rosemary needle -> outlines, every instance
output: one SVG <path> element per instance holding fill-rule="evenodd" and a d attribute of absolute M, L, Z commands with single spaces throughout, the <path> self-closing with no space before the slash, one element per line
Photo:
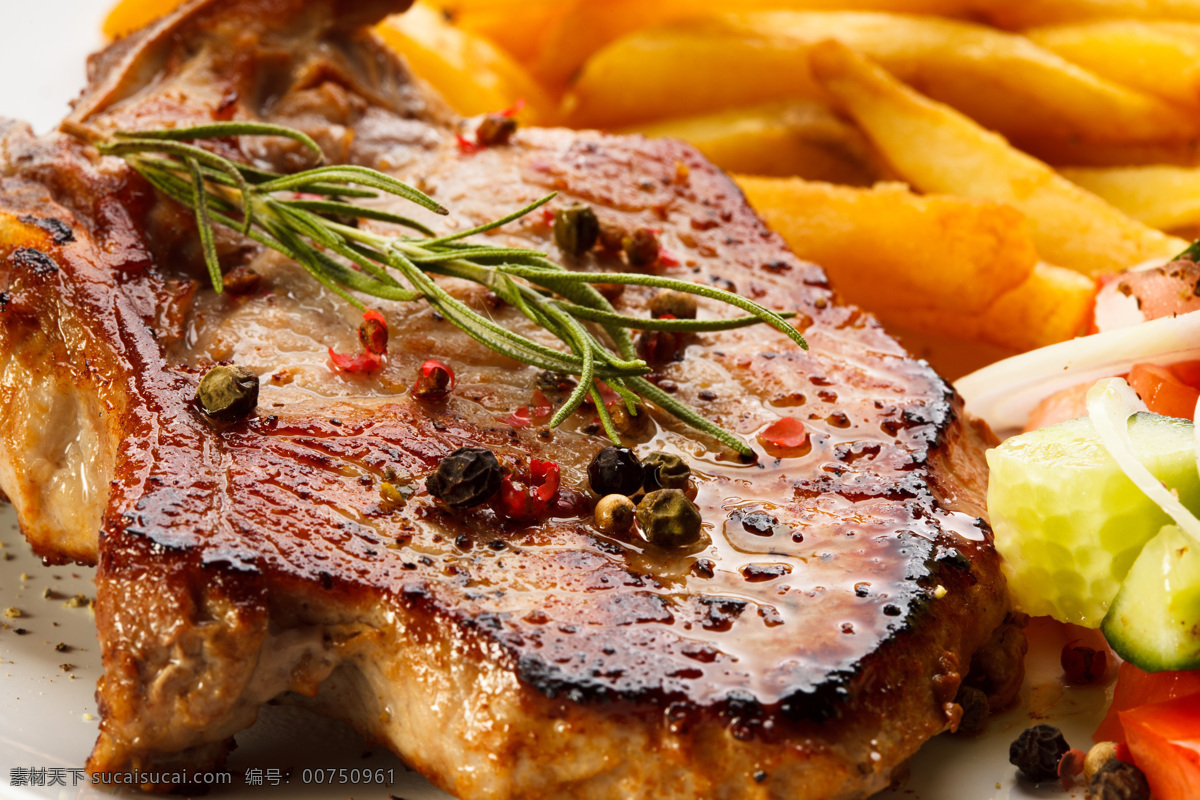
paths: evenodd
<path fill-rule="evenodd" d="M 522 363 L 580 377 L 575 390 L 554 415 L 550 425 L 557 426 L 590 397 L 606 435 L 619 445 L 621 440 L 595 383 L 603 379 L 633 414 L 638 397 L 651 402 L 746 457 L 755 455 L 749 445 L 643 378 L 652 369 L 635 355 L 631 330 L 706 332 L 764 323 L 788 335 L 799 347 L 808 348 L 803 336 L 781 315 L 733 293 L 656 275 L 570 272 L 534 250 L 475 244 L 463 240 L 516 220 L 553 198 L 552 194 L 487 224 L 439 237 L 422 223 L 394 213 L 356 205 L 348 199 L 393 195 L 442 215 L 448 211 L 421 191 L 378 171 L 351 165 L 326 165 L 319 145 L 301 131 L 268 123 L 228 122 L 165 130 L 118 132 L 106 139 L 89 131 L 87 137 L 102 153 L 119 156 L 161 192 L 193 210 L 209 275 L 217 293 L 223 290 L 213 225 L 228 226 L 296 261 L 317 280 L 363 311 L 360 295 L 400 301 L 424 300 L 454 325 L 485 346 Z M 599 283 L 638 284 L 696 294 L 723 302 L 747 312 L 745 316 L 719 320 L 654 320 L 622 315 L 594 288 Z M 313 168 L 281 175 L 230 160 L 196 144 L 199 140 L 266 135 L 290 139 L 313 154 Z M 430 276 L 445 275 L 478 282 L 559 340 L 564 349 L 546 347 L 481 315 L 443 290 Z M 414 231 L 412 236 L 387 236 L 344 224 L 347 217 L 385 221 Z"/>

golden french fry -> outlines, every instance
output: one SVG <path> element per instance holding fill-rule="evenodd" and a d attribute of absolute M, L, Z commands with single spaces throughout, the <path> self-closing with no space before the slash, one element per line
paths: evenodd
<path fill-rule="evenodd" d="M 524 122 L 545 122 L 552 113 L 552 105 L 540 88 L 512 58 L 486 40 L 450 25 L 439 11 L 427 3 L 417 2 L 405 13 L 391 16 L 376 26 L 376 31 L 393 50 L 403 55 L 416 75 L 429 83 L 456 112 L 467 115 L 501 111 L 524 99 L 526 104 L 521 116 Z"/>
<path fill-rule="evenodd" d="M 1194 108 L 1200 105 L 1200 24 L 1194 25 L 1196 32 L 1193 38 L 1179 36 L 1160 26 L 1135 20 L 1104 20 L 1100 21 L 1036 28 L 1023 32 L 1031 41 L 1094 73 L 1117 83 Z"/>
<path fill-rule="evenodd" d="M 857 127 L 822 104 L 801 102 L 797 103 L 778 103 L 652 123 L 623 130 L 624 133 L 641 133 L 647 136 L 677 138 L 693 144 L 711 161 L 727 171 L 754 175 L 791 176 L 851 185 L 869 185 L 888 175 L 887 168 L 870 143 Z"/>
<path fill-rule="evenodd" d="M 1093 280 L 1074 271 L 1039 262 L 1025 281 L 1000 297 L 984 311 L 978 314 L 915 308 L 910 310 L 888 309 L 877 315 L 885 324 L 949 338 L 979 342 L 1014 352 L 1022 352 L 1069 339 L 1079 334 L 1088 322 L 1096 286 Z"/>
<path fill-rule="evenodd" d="M 1106 168 L 1061 168 L 1060 173 L 1074 183 L 1095 194 L 1130 216 L 1150 226 L 1164 230 L 1182 230 L 1200 225 L 1200 169 L 1160 165 L 1150 166 Z"/>
<path fill-rule="evenodd" d="M 152 21 L 170 12 L 182 4 L 183 0 L 120 0 L 111 8 L 102 25 L 103 34 L 111 39 L 124 36 L 143 27 Z"/>
<path fill-rule="evenodd" d="M 845 298 L 873 312 L 902 315 L 913 309 L 952 313 L 980 312 L 1026 280 L 1039 260 L 1023 214 L 1007 205 L 941 195 L 916 195 L 904 184 L 885 183 L 866 190 L 804 180 L 739 176 L 735 180 L 767 224 L 782 235 L 796 254 L 824 267 L 833 285 Z"/>
<path fill-rule="evenodd" d="M 809 48 L 832 38 L 873 59 L 899 78 L 1021 143 L 1044 140 L 1137 143 L 1186 141 L 1200 133 L 1197 120 L 1165 101 L 1101 79 L 1021 37 L 974 24 L 951 20 L 865 12 L 789 12 L 783 11 L 696 19 L 636 33 L 602 50 L 591 59 L 566 99 L 569 120 L 575 125 L 609 127 L 778 99 L 819 98 L 806 58 Z"/>
<path fill-rule="evenodd" d="M 1035 26 L 1103 19 L 1136 19 L 1189 20 L 1200 21 L 1200 0 L 973 0 L 973 11 L 977 17 L 997 26 L 1013 30 L 1018 30 Z"/>
<path fill-rule="evenodd" d="M 522 64 L 532 64 L 546 44 L 546 35 L 567 10 L 569 4 L 563 0 L 432 0 L 433 4 L 458 28 L 482 37 L 501 47 Z"/>
<path fill-rule="evenodd" d="M 824 87 L 842 103 L 900 175 L 920 191 L 982 198 L 1012 205 L 1027 215 L 1038 251 L 1048 260 L 1091 276 L 1114 271 L 1157 257 L 1170 257 L 1184 248 L 1186 243 L 1145 226 L 1068 181 L 1041 162 L 1012 148 L 1002 137 L 985 130 L 951 108 L 922 97 L 873 64 L 837 42 L 830 41 L 812 49 L 813 70 Z"/>
<path fill-rule="evenodd" d="M 1139 145 L 1102 144 L 1074 141 L 1045 141 L 1025 144 L 1024 151 L 1053 166 L 1113 167 L 1118 166 L 1166 164 L 1180 166 L 1190 166 L 1200 164 L 1200 140 L 1189 142 Z"/>
<path fill-rule="evenodd" d="M 719 110 L 783 100 L 820 99 L 820 92 L 804 63 L 803 50 L 788 42 L 764 42 L 760 37 L 735 35 L 723 18 L 699 20 L 634 33 L 601 50 L 589 60 L 563 101 L 564 118 L 573 127 L 615 128 L 658 119 L 691 116 Z"/>
<path fill-rule="evenodd" d="M 533 75 L 553 90 L 562 90 L 590 56 L 605 46 L 634 31 L 684 19 L 720 14 L 745 13 L 762 10 L 841 10 L 882 11 L 913 14 L 960 15 L 972 11 L 974 0 L 655 0 L 651 2 L 644 0 L 571 0 L 561 18 L 551 26 L 532 68 Z"/>

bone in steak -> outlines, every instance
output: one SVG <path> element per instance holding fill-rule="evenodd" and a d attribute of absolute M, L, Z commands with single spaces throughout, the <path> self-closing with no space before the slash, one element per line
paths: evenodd
<path fill-rule="evenodd" d="M 661 414 L 629 443 L 642 453 L 667 448 L 690 459 L 709 545 L 681 556 L 598 531 L 589 510 L 564 501 L 543 521 L 515 525 L 488 508 L 453 512 L 419 490 L 440 459 L 462 445 L 486 447 L 508 462 L 557 461 L 565 488 L 586 489 L 586 465 L 604 442 L 585 413 L 553 432 L 509 424 L 538 386 L 538 373 L 482 348 L 420 303 L 376 303 L 393 330 L 386 366 L 371 376 L 332 371 L 326 350 L 355 351 L 358 313 L 288 261 L 224 231 L 217 242 L 226 268 L 248 264 L 261 278 L 253 292 L 217 295 L 209 288 L 190 211 L 160 197 L 122 162 L 62 132 L 35 138 L 24 124 L 0 123 L 0 481 L 34 550 L 51 560 L 98 562 L 96 621 L 106 669 L 98 690 L 103 725 L 88 767 L 94 771 L 216 768 L 261 704 L 281 697 L 349 722 L 389 746 L 438 785 L 463 798 L 863 798 L 882 788 L 925 739 L 956 724 L 955 691 L 966 680 L 1006 703 L 1020 681 L 1021 632 L 1004 622 L 1008 603 L 983 510 L 985 428 L 965 417 L 951 388 L 858 309 L 838 304 L 820 269 L 799 260 L 760 222 L 729 179 L 680 142 L 523 128 L 506 144 L 466 153 L 456 143 L 459 122 L 362 27 L 402 3 L 338 0 L 191 0 L 180 11 L 98 54 L 71 121 L 101 132 L 185 125 L 217 119 L 264 119 L 307 130 L 334 160 L 376 167 L 426 190 L 454 213 L 425 221 L 441 230 L 481 223 L 556 189 L 556 208 L 583 201 L 616 229 L 655 228 L 678 263 L 665 273 L 734 290 L 778 310 L 793 310 L 812 347 L 807 353 L 764 326 L 691 337 L 683 357 L 660 368 L 657 383 L 747 440 L 784 415 L 802 420 L 811 436 L 808 452 L 741 466 L 713 442 Z M 228 424 L 207 419 L 192 401 L 205 368 L 227 360 L 261 375 L 257 414 Z M 598 250 L 577 259 L 556 249 L 547 220 L 540 213 L 504 227 L 495 241 L 546 250 L 575 269 L 621 269 L 620 256 Z M 433 356 L 455 366 L 458 386 L 446 401 L 420 403 L 405 392 L 422 361 Z M 304 154 L 274 140 L 246 139 L 221 145 L 266 167 L 301 168 Z M 524 334 L 539 336 L 529 322 L 473 284 L 443 280 L 448 291 Z M 644 315 L 654 291 L 628 288 L 617 308 Z M 418 489 L 403 505 L 381 497 L 383 481 Z M 733 311 L 701 300 L 702 316 Z"/>

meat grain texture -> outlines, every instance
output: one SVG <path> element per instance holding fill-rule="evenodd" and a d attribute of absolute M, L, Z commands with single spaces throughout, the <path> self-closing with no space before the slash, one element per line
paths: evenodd
<path fill-rule="evenodd" d="M 226 232 L 218 239 L 224 266 L 250 265 L 263 279 L 254 293 L 216 295 L 208 285 L 190 212 L 157 195 L 123 163 L 64 133 L 35 138 L 24 124 L 0 124 L 0 488 L 13 500 L 30 545 L 48 559 L 98 563 L 96 621 L 106 669 L 98 690 L 103 725 L 88 767 L 94 771 L 216 768 L 262 704 L 279 697 L 347 721 L 389 746 L 438 785 L 461 798 L 863 798 L 879 790 L 927 738 L 956 724 L 958 685 L 967 680 L 1007 703 L 1020 681 L 1021 633 L 1005 622 L 1008 601 L 982 508 L 988 431 L 965 417 L 951 388 L 858 309 L 838 304 L 820 269 L 793 256 L 721 173 L 681 143 L 560 130 L 520 130 L 509 144 L 466 154 L 457 144 L 458 121 L 361 27 L 402 3 L 199 0 L 95 57 L 71 121 L 100 132 L 183 125 L 216 119 L 263 119 L 307 130 L 334 161 L 372 166 L 415 184 L 453 211 L 426 222 L 444 231 L 485 222 L 555 190 L 554 207 L 587 202 L 609 226 L 655 228 L 680 263 L 664 273 L 733 290 L 778 310 L 797 311 L 810 351 L 763 327 L 692 336 L 683 358 L 656 373 L 657 383 L 748 441 L 782 415 L 803 419 L 812 437 L 807 453 L 745 465 L 662 413 L 630 445 L 678 452 L 692 461 L 708 544 L 684 556 L 599 532 L 589 512 L 564 504 L 539 523 L 518 526 L 488 508 L 452 513 L 419 489 L 441 458 L 462 445 L 485 446 L 513 464 L 535 457 L 560 463 L 565 487 L 586 491 L 586 464 L 605 443 L 585 413 L 552 432 L 505 422 L 532 398 L 537 372 L 485 350 L 419 303 L 377 303 L 393 331 L 386 366 L 368 377 L 332 371 L 326 348 L 353 352 L 358 314 L 290 262 Z M 193 401 L 200 375 L 215 362 L 235 362 L 261 375 L 258 412 L 234 424 L 208 421 Z M 625 269 L 618 256 L 597 251 L 577 259 L 558 252 L 545 217 L 537 213 L 501 229 L 494 241 L 546 250 L 573 269 Z M 447 401 L 423 404 L 405 393 L 421 361 L 433 355 L 455 366 L 459 385 Z M 446 290 L 526 335 L 539 335 L 525 319 L 475 285 L 445 279 Z M 304 152 L 274 141 L 245 139 L 223 145 L 264 166 L 302 168 Z M 617 309 L 645 314 L 653 291 L 627 288 Z M 404 505 L 380 496 L 384 479 L 418 489 Z M 734 313 L 702 299 L 702 317 Z"/>

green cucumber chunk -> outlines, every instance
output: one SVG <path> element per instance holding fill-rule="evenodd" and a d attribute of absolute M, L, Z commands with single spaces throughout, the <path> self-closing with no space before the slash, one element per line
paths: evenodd
<path fill-rule="evenodd" d="M 1049 615 L 1058 620 L 1098 628 L 1131 567 L 1144 545 L 1172 520 L 1128 479 L 1102 444 L 1089 418 L 1078 418 L 1014 437 L 987 453 L 990 472 L 987 508 L 1015 607 L 1032 615 Z M 1129 432 L 1139 460 L 1193 512 L 1200 507 L 1200 483 L 1190 421 L 1139 412 L 1129 419 Z"/>
<path fill-rule="evenodd" d="M 1175 525 L 1167 525 L 1144 548 L 1132 567 L 1103 621 L 1102 629 L 1111 646 L 1123 659 L 1148 672 L 1168 670 L 1188 670 L 1200 668 L 1200 545 Z"/>

